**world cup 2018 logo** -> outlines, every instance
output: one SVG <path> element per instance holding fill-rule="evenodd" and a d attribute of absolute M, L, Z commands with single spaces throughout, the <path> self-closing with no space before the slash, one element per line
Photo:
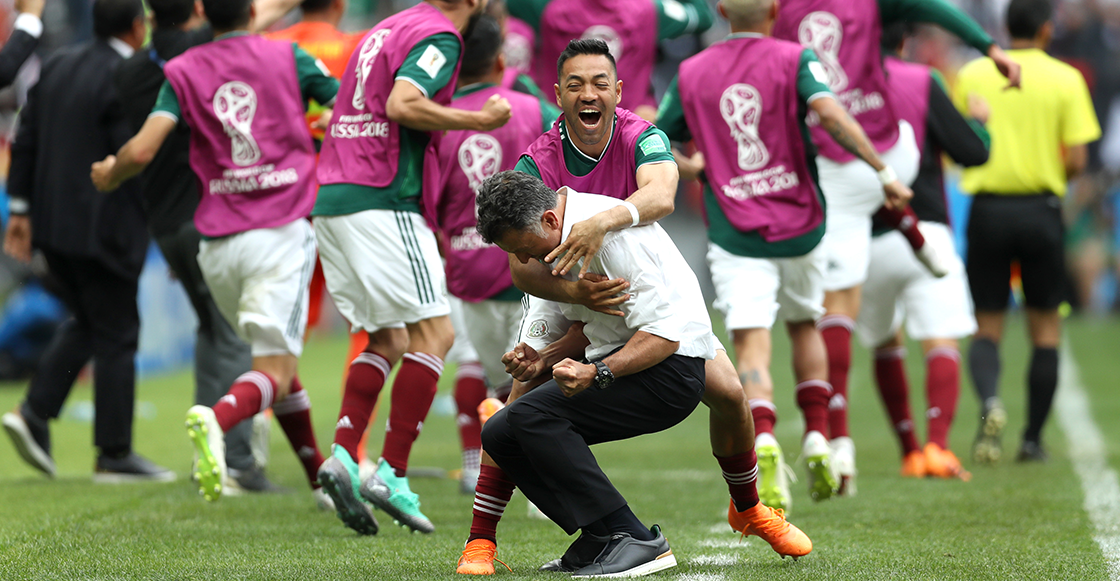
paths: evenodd
<path fill-rule="evenodd" d="M 533 46 L 526 37 L 515 34 L 507 34 L 503 47 L 503 52 L 507 66 L 522 73 L 527 72 L 530 68 L 533 51 Z"/>
<path fill-rule="evenodd" d="M 458 161 L 461 169 L 468 179 L 469 184 L 472 190 L 477 192 L 483 181 L 499 172 L 502 162 L 502 149 L 500 143 L 492 136 L 485 134 L 475 134 L 463 142 L 458 151 Z"/>
<path fill-rule="evenodd" d="M 624 48 L 621 36 L 611 27 L 604 25 L 595 25 L 585 30 L 581 36 L 581 40 L 597 39 L 603 41 L 608 47 L 609 51 L 616 61 L 622 59 L 622 53 Z"/>
<path fill-rule="evenodd" d="M 839 55 L 843 38 L 843 28 L 839 18 L 828 12 L 819 11 L 808 14 L 800 24 L 798 32 L 798 39 L 801 45 L 814 50 L 826 73 L 828 86 L 832 91 L 837 93 L 847 88 L 849 80 L 839 60 Z"/>
<path fill-rule="evenodd" d="M 249 166 L 258 162 L 261 156 L 261 152 L 257 143 L 253 137 L 251 127 L 257 107 L 257 96 L 252 87 L 241 81 L 232 81 L 224 84 L 218 89 L 213 98 L 213 109 L 225 132 L 232 140 L 232 161 L 239 166 Z"/>
<path fill-rule="evenodd" d="M 371 71 L 375 59 L 383 48 L 385 41 L 392 29 L 381 29 L 370 34 L 361 47 L 355 69 L 356 83 L 352 104 L 355 109 L 365 110 L 365 84 Z"/>
<path fill-rule="evenodd" d="M 738 166 L 745 171 L 752 171 L 764 167 L 770 160 L 769 152 L 759 137 L 759 128 L 764 103 L 759 92 L 754 86 L 740 83 L 728 87 L 723 93 L 720 100 L 720 111 L 731 132 L 731 136 L 738 144 Z"/>

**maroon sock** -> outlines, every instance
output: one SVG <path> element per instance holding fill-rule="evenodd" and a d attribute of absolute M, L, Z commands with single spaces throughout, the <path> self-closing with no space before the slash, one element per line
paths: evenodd
<path fill-rule="evenodd" d="M 796 397 L 798 405 L 802 410 L 805 421 L 805 434 L 815 430 L 825 435 L 828 431 L 830 415 L 829 402 L 832 396 L 832 390 L 827 382 L 819 380 L 810 380 L 799 383 L 796 387 Z"/>
<path fill-rule="evenodd" d="M 749 404 L 755 428 L 755 434 L 769 433 L 772 434 L 777 421 L 776 412 L 776 408 L 772 402 L 762 399 L 750 399 Z"/>
<path fill-rule="evenodd" d="M 359 354 L 351 364 L 346 379 L 341 407 L 335 433 L 334 442 L 347 451 L 355 462 L 359 461 L 357 449 L 377 402 L 378 396 L 392 367 L 387 359 L 376 353 L 367 351 Z"/>
<path fill-rule="evenodd" d="M 936 444 L 944 449 L 948 449 L 948 437 L 955 413 L 959 394 L 960 382 L 960 352 L 956 349 L 945 347 L 939 347 L 931 350 L 927 355 L 927 401 L 928 441 Z"/>
<path fill-rule="evenodd" d="M 875 376 L 879 392 L 893 427 L 902 447 L 903 456 L 920 449 L 914 433 L 914 425 L 910 411 L 907 379 L 904 366 L 905 348 L 896 346 L 895 348 L 880 349 L 875 352 Z"/>
<path fill-rule="evenodd" d="M 482 366 L 476 362 L 460 364 L 456 375 L 454 395 L 458 411 L 457 423 L 463 450 L 476 449 L 481 449 L 481 425 L 478 414 L 478 407 L 487 396 L 487 390 Z"/>
<path fill-rule="evenodd" d="M 501 469 L 493 466 L 482 465 L 478 481 L 472 513 L 473 515 L 468 542 L 478 539 L 486 539 L 496 543 L 496 529 L 515 488 L 514 483 L 508 479 Z"/>
<path fill-rule="evenodd" d="M 442 359 L 428 353 L 410 352 L 403 356 L 401 366 L 394 382 L 391 397 L 391 407 L 387 430 L 381 457 L 391 466 L 398 477 L 405 477 L 411 448 L 421 429 L 436 394 L 439 377 L 442 373 L 443 363 Z"/>
<path fill-rule="evenodd" d="M 827 349 L 829 372 L 828 380 L 833 394 L 828 404 L 828 431 L 821 432 L 833 438 L 849 436 L 848 425 L 848 379 L 851 362 L 851 339 L 854 321 L 845 315 L 828 315 L 821 318 L 817 324 Z"/>
<path fill-rule="evenodd" d="M 715 456 L 722 470 L 722 474 L 728 486 L 731 497 L 735 504 L 736 510 L 741 512 L 758 504 L 759 500 L 756 484 L 758 473 L 756 453 L 753 449 L 749 452 L 727 457 Z"/>
<path fill-rule="evenodd" d="M 908 205 L 904 210 L 895 210 L 884 207 L 880 208 L 874 217 L 878 219 L 901 232 L 911 246 L 913 250 L 917 251 L 925 244 L 925 240 L 918 227 L 918 217 L 911 206 Z"/>
<path fill-rule="evenodd" d="M 268 409 L 272 405 L 275 395 L 275 382 L 271 377 L 259 371 L 253 370 L 245 373 L 238 377 L 225 396 L 223 396 L 213 408 L 217 421 L 223 432 L 227 432 L 242 421 Z"/>
<path fill-rule="evenodd" d="M 301 462 L 312 489 L 318 489 L 317 472 L 324 459 L 318 448 L 310 413 L 311 403 L 307 393 L 303 388 L 298 378 L 294 376 L 290 392 L 286 398 L 272 405 L 273 411 L 292 448 Z"/>

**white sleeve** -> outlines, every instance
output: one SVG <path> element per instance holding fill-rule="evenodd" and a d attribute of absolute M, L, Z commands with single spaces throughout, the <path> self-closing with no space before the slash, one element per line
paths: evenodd
<path fill-rule="evenodd" d="M 627 292 L 632 296 L 621 306 L 627 327 L 655 335 L 670 341 L 680 341 L 682 326 L 678 314 L 680 306 L 670 303 L 666 290 L 673 288 L 656 254 L 635 236 L 617 236 L 613 242 L 600 250 L 599 257 L 609 278 L 623 278 L 631 283 Z"/>
<path fill-rule="evenodd" d="M 571 326 L 572 321 L 563 316 L 559 303 L 542 299 L 526 294 L 522 300 L 524 313 L 519 332 L 518 343 L 524 342 L 538 351 L 563 337 Z"/>

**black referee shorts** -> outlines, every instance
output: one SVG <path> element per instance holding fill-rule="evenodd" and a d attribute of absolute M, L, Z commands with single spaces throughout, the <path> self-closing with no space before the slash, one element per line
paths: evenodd
<path fill-rule="evenodd" d="M 1019 262 L 1026 305 L 1031 308 L 1056 309 L 1065 298 L 1063 293 L 1065 276 L 1064 231 L 1061 210 L 1061 200 L 1055 195 L 1046 193 L 1031 195 L 976 195 L 972 203 L 968 228 L 967 272 L 974 306 L 979 311 L 1002 311 L 1007 308 L 1010 291 L 1011 263 Z"/>

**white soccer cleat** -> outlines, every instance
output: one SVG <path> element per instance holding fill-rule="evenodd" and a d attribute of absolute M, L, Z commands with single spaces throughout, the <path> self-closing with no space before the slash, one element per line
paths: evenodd
<path fill-rule="evenodd" d="M 831 440 L 829 444 L 830 448 L 830 457 L 832 468 L 839 482 L 839 488 L 838 492 L 840 496 L 854 496 L 856 492 L 856 481 L 857 471 L 855 465 L 855 448 L 853 440 L 849 437 L 839 437 Z"/>
<path fill-rule="evenodd" d="M 808 485 L 811 498 L 816 501 L 825 500 L 836 495 L 839 487 L 836 476 L 832 469 L 830 457 L 831 450 L 827 439 L 819 431 L 811 431 L 804 436 L 802 447 L 802 454 L 808 473 Z"/>

